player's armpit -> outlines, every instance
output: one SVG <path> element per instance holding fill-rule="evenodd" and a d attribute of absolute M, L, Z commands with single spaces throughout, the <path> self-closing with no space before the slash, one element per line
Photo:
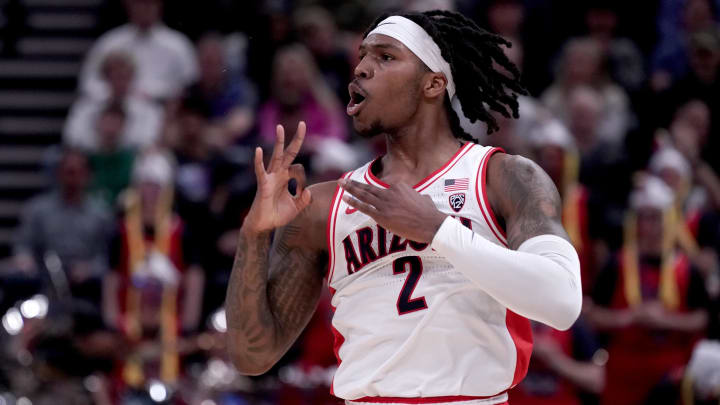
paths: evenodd
<path fill-rule="evenodd" d="M 516 249 L 525 241 L 535 236 L 551 234 L 561 237 L 569 241 L 567 234 L 562 225 L 562 206 L 560 196 L 554 184 L 548 175 L 535 163 L 524 157 L 499 153 L 492 156 L 488 166 L 487 189 L 491 205 L 494 211 L 504 219 L 506 226 L 508 244 L 511 249 Z"/>

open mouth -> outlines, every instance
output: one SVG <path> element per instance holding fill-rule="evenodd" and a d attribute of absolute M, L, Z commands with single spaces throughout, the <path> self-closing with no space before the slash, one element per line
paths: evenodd
<path fill-rule="evenodd" d="M 358 114 L 363 104 L 366 99 L 366 95 L 358 86 L 352 83 L 348 87 L 350 96 L 350 100 L 347 106 L 347 115 L 354 116 Z"/>

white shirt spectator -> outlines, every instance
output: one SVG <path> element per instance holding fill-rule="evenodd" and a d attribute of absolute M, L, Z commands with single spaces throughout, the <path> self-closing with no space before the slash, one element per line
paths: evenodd
<path fill-rule="evenodd" d="M 152 26 L 146 33 L 133 24 L 125 24 L 110 31 L 101 36 L 88 53 L 80 75 L 80 88 L 81 92 L 95 99 L 105 100 L 109 94 L 107 84 L 102 80 L 101 65 L 104 58 L 109 52 L 123 50 L 133 56 L 137 69 L 137 77 L 134 88 L 134 93 L 158 100 L 162 100 L 176 96 L 199 75 L 193 44 L 181 33 L 159 23 Z"/>
<path fill-rule="evenodd" d="M 125 126 L 119 146 L 137 149 L 141 149 L 156 144 L 160 136 L 164 119 L 164 110 L 155 103 L 136 97 L 125 98 L 123 105 L 126 116 Z M 108 102 L 99 102 L 88 97 L 82 97 L 73 104 L 63 131 L 63 142 L 68 145 L 88 151 L 97 152 L 100 146 L 97 125 L 101 113 L 106 109 Z"/>
<path fill-rule="evenodd" d="M 601 140 L 618 145 L 624 141 L 626 133 L 632 126 L 633 118 L 630 109 L 630 104 L 628 96 L 622 88 L 611 83 L 594 89 L 600 98 L 601 117 L 598 123 L 597 136 Z M 569 93 L 573 90 L 568 91 L 557 85 L 552 85 L 541 95 L 541 103 L 547 108 L 567 126 L 571 126 Z"/>

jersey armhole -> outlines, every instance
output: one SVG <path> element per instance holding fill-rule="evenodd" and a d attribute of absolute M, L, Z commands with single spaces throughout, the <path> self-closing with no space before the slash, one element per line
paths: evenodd
<path fill-rule="evenodd" d="M 326 277 L 328 286 L 331 284 L 335 260 L 334 253 L 334 245 L 335 227 L 339 210 L 339 208 L 344 192 L 338 183 L 331 203 L 331 207 L 328 213 L 328 217 L 326 227 L 326 240 L 328 252 L 328 263 Z M 340 179 L 347 179 L 352 175 L 353 171 L 351 171 L 344 174 Z"/>
<path fill-rule="evenodd" d="M 478 167 L 476 178 L 476 198 L 482 214 L 487 224 L 496 238 L 503 246 L 508 247 L 505 231 L 498 221 L 489 202 L 486 189 L 487 168 L 488 168 L 490 159 L 495 153 L 500 152 L 505 153 L 504 149 L 496 147 L 487 151 L 483 157 Z"/>

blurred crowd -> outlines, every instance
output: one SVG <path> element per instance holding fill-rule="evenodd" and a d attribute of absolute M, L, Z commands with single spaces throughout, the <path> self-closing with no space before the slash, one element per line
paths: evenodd
<path fill-rule="evenodd" d="M 339 404 L 328 392 L 335 364 L 328 297 L 324 297 L 309 326 L 289 353 L 266 376 L 238 376 L 225 355 L 223 299 L 235 252 L 237 231 L 254 196 L 253 148 L 270 146 L 278 123 L 291 130 L 304 119 L 309 133 L 298 160 L 305 166 L 310 183 L 335 179 L 384 151 L 383 139 L 363 140 L 354 136 L 344 108 L 363 30 L 382 10 L 456 9 L 513 42 L 506 55 L 520 67 L 530 95 L 520 97 L 520 119 L 498 118 L 501 130 L 488 136 L 482 123 L 461 123 L 477 140 L 535 160 L 551 177 L 563 198 L 563 222 L 581 258 L 585 309 L 575 326 L 565 333 L 534 323 L 535 347 L 527 378 L 510 392 L 511 404 L 715 404 L 720 398 L 720 143 L 720 126 L 720 2 L 716 0 L 658 0 L 630 6 L 615 1 L 525 0 L 422 0 L 362 1 L 259 0 L 254 2 L 128 0 L 109 2 L 103 14 L 108 26 L 86 55 L 78 81 L 77 97 L 65 121 L 62 142 L 47 153 L 46 166 L 55 186 L 25 204 L 13 251 L 0 274 L 0 404 L 151 404 Z"/>

